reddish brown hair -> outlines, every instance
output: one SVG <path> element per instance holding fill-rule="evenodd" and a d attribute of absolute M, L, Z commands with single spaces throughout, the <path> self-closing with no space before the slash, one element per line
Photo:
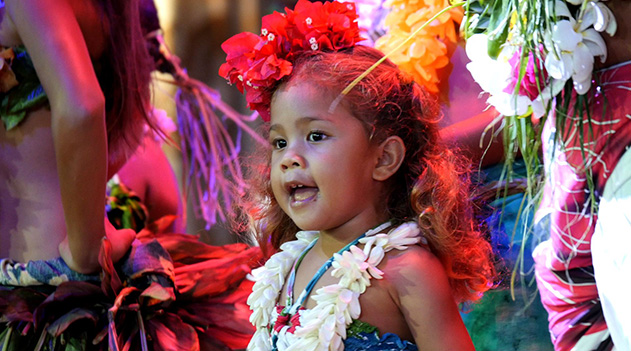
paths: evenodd
<path fill-rule="evenodd" d="M 98 72 L 99 81 L 106 100 L 106 119 L 109 153 L 111 158 L 121 158 L 141 141 L 143 124 L 147 124 L 152 128 L 156 127 L 148 115 L 150 100 L 150 89 L 151 75 L 154 65 L 146 47 L 146 42 L 140 25 L 139 0 L 100 0 L 100 5 L 103 11 L 103 27 L 109 40 L 109 44 L 104 55 L 100 60 L 100 68 Z"/>
<path fill-rule="evenodd" d="M 470 186 L 467 169 L 462 159 L 440 141 L 438 123 L 440 116 L 438 105 L 421 87 L 400 71 L 396 65 L 387 60 L 367 76 L 344 97 L 342 102 L 366 127 L 366 132 L 373 142 L 379 143 L 389 136 L 397 134 L 404 142 L 407 150 L 402 166 L 388 182 L 387 205 L 388 215 L 397 223 L 413 220 L 418 223 L 432 251 L 441 261 L 448 275 L 454 296 L 459 301 L 475 300 L 492 285 L 494 270 L 490 260 L 491 252 L 489 243 L 482 237 L 475 224 L 469 193 Z M 296 63 L 289 81 L 308 81 L 324 91 L 341 92 L 346 86 L 384 55 L 377 50 L 363 45 L 333 53 L 317 53 L 300 58 Z M 259 242 L 265 249 L 269 244 L 276 250 L 285 241 L 292 240 L 299 229 L 282 210 L 274 198 L 270 185 L 269 168 L 264 168 L 251 173 L 259 175 L 250 195 L 247 210 Z"/>

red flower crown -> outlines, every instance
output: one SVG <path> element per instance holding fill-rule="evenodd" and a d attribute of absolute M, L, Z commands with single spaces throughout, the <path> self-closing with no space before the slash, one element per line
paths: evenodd
<path fill-rule="evenodd" d="M 219 68 L 219 74 L 228 80 L 230 84 L 235 84 L 241 93 L 245 92 L 247 105 L 252 110 L 256 110 L 266 122 L 270 120 L 270 102 L 274 85 L 281 79 L 291 74 L 295 60 L 302 53 L 312 51 L 335 51 L 345 48 L 353 47 L 357 42 L 364 40 L 359 33 L 355 4 L 351 2 L 312 2 L 305 0 L 298 0 L 294 10 L 285 7 L 286 14 L 275 12 L 262 18 L 262 27 L 260 36 L 247 32 L 238 34 L 225 41 L 221 46 L 227 55 L 226 62 Z"/>

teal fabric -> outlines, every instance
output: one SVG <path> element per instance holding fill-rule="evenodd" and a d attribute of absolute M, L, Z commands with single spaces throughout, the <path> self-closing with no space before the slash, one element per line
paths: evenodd
<path fill-rule="evenodd" d="M 534 263 L 531 253 L 537 242 L 532 233 L 532 215 L 525 215 L 522 210 L 523 192 L 493 200 L 488 206 L 489 213 L 482 219 L 489 229 L 491 243 L 497 260 L 496 267 L 499 274 L 498 288 L 488 291 L 480 301 L 470 306 L 468 313 L 461 314 L 477 351 L 516 350 L 541 351 L 553 350 L 548 330 L 547 313 L 541 304 L 534 278 Z M 502 164 L 484 170 L 485 185 L 500 178 Z M 523 245 L 522 263 L 511 293 L 511 275 L 516 268 Z M 516 162 L 514 169 L 518 172 L 524 165 Z"/>
<path fill-rule="evenodd" d="M 45 106 L 48 102 L 47 97 L 42 87 L 30 57 L 23 47 L 14 47 L 15 57 L 12 62 L 11 67 L 19 84 L 5 93 L 0 93 L 0 117 L 6 130 L 11 130 L 20 124 L 24 119 L 29 110 Z"/>

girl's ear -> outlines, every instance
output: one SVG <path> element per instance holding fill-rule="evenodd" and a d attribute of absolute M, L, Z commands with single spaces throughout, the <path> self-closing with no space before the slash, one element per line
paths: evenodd
<path fill-rule="evenodd" d="M 395 174 L 403 162 L 406 150 L 404 143 L 400 137 L 396 136 L 390 136 L 378 146 L 379 157 L 373 171 L 373 179 L 379 181 L 385 181 L 394 174 Z"/>

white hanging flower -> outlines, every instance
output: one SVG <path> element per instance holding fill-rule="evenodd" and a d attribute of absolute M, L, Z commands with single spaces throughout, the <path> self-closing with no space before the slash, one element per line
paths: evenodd
<path fill-rule="evenodd" d="M 569 20 L 562 20 L 556 23 L 552 29 L 550 40 L 547 41 L 549 54 L 546 57 L 545 66 L 551 77 L 564 82 L 572 77 L 575 89 L 580 94 L 585 94 L 591 86 L 591 77 L 593 69 L 595 56 L 600 58 L 603 63 L 606 59 L 606 45 L 600 34 L 593 28 L 586 28 L 586 26 L 594 23 L 591 21 L 586 22 L 584 21 L 579 23 L 570 17 Z"/>
<path fill-rule="evenodd" d="M 595 57 L 599 58 L 603 63 L 606 59 L 606 45 L 599 32 L 615 33 L 617 26 L 613 13 L 604 4 L 597 0 L 553 0 L 556 16 L 548 32 L 523 34 L 523 24 L 518 13 L 512 13 L 508 37 L 501 46 L 497 59 L 491 58 L 488 53 L 488 38 L 486 34 L 474 34 L 466 42 L 466 53 L 471 61 L 467 66 L 474 79 L 489 96 L 487 102 L 502 114 L 509 116 L 524 116 L 531 113 L 537 118 L 542 116 L 553 98 L 559 94 L 567 81 L 572 78 L 575 91 L 580 94 L 584 94 L 590 89 Z M 565 2 L 581 6 L 576 20 Z M 528 60 L 525 75 L 522 65 L 522 58 Z M 489 33 L 500 28 L 488 28 Z M 523 54 L 521 50 L 533 50 Z M 531 41 L 526 45 L 525 40 Z"/>

